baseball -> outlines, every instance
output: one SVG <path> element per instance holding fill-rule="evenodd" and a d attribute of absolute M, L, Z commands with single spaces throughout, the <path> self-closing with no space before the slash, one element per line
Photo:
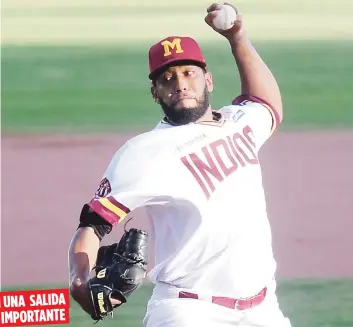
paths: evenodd
<path fill-rule="evenodd" d="M 220 30 L 227 30 L 231 28 L 234 24 L 237 18 L 237 14 L 233 7 L 230 6 L 225 4 L 226 5 L 222 5 L 222 9 L 216 11 L 217 15 L 216 16 L 213 20 L 213 23 L 216 28 Z"/>

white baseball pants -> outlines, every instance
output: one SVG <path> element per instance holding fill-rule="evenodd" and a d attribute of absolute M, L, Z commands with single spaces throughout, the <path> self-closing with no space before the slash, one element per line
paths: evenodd
<path fill-rule="evenodd" d="M 285 317 L 279 307 L 276 295 L 274 291 L 275 286 L 269 288 L 266 297 L 262 303 L 252 308 L 245 310 L 230 309 L 211 302 L 197 299 L 181 298 L 171 296 L 172 293 L 176 291 L 174 287 L 163 285 L 157 285 L 148 304 L 146 314 L 143 323 L 144 327 L 238 327 L 292 327 L 289 319 Z"/>

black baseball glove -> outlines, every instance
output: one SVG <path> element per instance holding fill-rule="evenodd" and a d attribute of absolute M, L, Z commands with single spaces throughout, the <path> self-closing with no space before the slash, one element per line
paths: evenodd
<path fill-rule="evenodd" d="M 102 320 L 109 315 L 113 315 L 113 309 L 126 302 L 129 295 L 139 287 L 142 280 L 146 274 L 148 259 L 148 233 L 142 230 L 132 228 L 124 233 L 119 243 L 115 243 L 109 246 L 101 246 L 98 251 L 96 265 L 94 268 L 96 275 L 89 280 L 88 286 L 91 297 L 92 305 L 95 313 L 91 315 L 92 319 L 97 321 Z M 121 304 L 113 306 L 110 301 L 111 297 L 122 302 Z"/>

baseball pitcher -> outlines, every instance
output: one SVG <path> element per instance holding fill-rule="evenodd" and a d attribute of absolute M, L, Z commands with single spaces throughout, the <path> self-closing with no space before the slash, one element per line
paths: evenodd
<path fill-rule="evenodd" d="M 83 207 L 78 226 L 69 248 L 70 291 L 72 296 L 95 321 L 99 321 L 128 304 L 129 295 L 139 287 L 145 276 L 154 284 L 153 293 L 148 303 L 143 323 L 144 327 L 224 327 L 228 326 L 255 327 L 287 327 L 291 325 L 280 309 L 276 294 L 276 262 L 273 254 L 270 225 L 268 220 L 258 153 L 262 146 L 275 132 L 282 119 L 282 100 L 276 80 L 247 37 L 244 24 L 240 15 L 227 27 L 229 15 L 223 11 L 225 5 L 235 8 L 229 4 L 212 4 L 207 10 L 205 22 L 229 42 L 230 53 L 234 56 L 234 67 L 226 67 L 235 80 L 238 71 L 241 82 L 241 93 L 217 110 L 210 105 L 210 95 L 214 89 L 212 75 L 197 41 L 187 36 L 169 36 L 155 43 L 149 50 L 149 63 L 152 98 L 162 108 L 164 115 L 156 127 L 127 141 L 115 154 L 103 175 L 100 185 L 93 198 Z M 119 223 L 134 215 L 137 208 L 144 210 L 152 228 L 152 235 L 135 228 L 127 229 L 119 242 L 106 246 L 100 246 L 100 241 Z M 154 267 L 147 273 L 150 236 L 154 239 Z"/>

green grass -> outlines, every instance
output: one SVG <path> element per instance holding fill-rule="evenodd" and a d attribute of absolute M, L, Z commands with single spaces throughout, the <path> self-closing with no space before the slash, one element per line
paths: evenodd
<path fill-rule="evenodd" d="M 283 311 L 292 320 L 292 327 L 353 327 L 353 279 L 345 280 L 305 280 L 283 281 L 278 283 L 278 294 L 280 305 Z M 135 327 L 142 326 L 142 320 L 145 313 L 146 304 L 151 294 L 151 286 L 147 285 L 140 288 L 137 292 L 132 294 L 128 303 L 116 310 L 113 319 L 109 318 L 104 321 L 104 327 Z M 76 327 L 93 326 L 93 322 L 72 300 L 71 313 L 71 325 Z M 51 288 L 42 286 L 40 287 L 30 287 L 33 289 Z M 17 288 L 17 290 L 30 288 L 27 287 L 23 288 Z"/>
<path fill-rule="evenodd" d="M 159 120 L 162 111 L 152 101 L 149 91 L 147 46 L 138 48 L 120 45 L 115 47 L 52 47 L 6 46 L 2 47 L 2 127 L 4 132 L 45 131 L 88 131 L 97 130 L 124 131 L 136 127 L 151 127 Z M 274 42 L 264 43 L 256 42 L 255 45 L 276 76 L 281 87 L 285 108 L 285 119 L 281 128 L 344 127 L 351 127 L 353 122 L 353 110 L 351 110 L 351 101 L 353 85 L 353 42 L 311 42 Z M 235 95 L 239 94 L 239 76 L 226 42 L 212 45 L 203 42 L 204 51 L 215 80 L 215 89 L 212 99 L 214 107 L 228 104 Z"/>

